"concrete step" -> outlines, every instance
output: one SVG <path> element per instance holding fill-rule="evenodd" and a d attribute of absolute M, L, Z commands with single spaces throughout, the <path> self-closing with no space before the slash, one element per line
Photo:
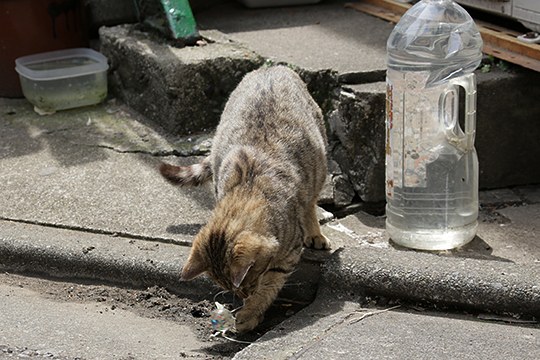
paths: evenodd
<path fill-rule="evenodd" d="M 344 7 L 343 1 L 326 1 L 313 6 L 255 9 L 247 9 L 234 2 L 219 4 L 197 12 L 196 16 L 202 35 L 208 40 L 193 47 L 175 48 L 163 41 L 138 30 L 138 26 L 124 26 L 100 29 L 102 49 L 112 62 L 110 79 L 113 92 L 142 114 L 160 123 L 168 131 L 175 134 L 211 131 L 216 125 L 227 97 L 245 73 L 264 64 L 285 63 L 297 70 L 306 82 L 313 96 L 322 108 L 329 125 L 331 145 L 329 157 L 334 160 L 331 174 L 335 193 L 334 202 L 342 207 L 358 199 L 367 202 L 384 202 L 384 160 L 385 94 L 386 40 L 392 29 L 391 23 Z M 536 146 L 536 140 L 540 135 L 540 104 L 540 74 L 515 66 L 506 71 L 494 66 L 489 73 L 478 72 L 478 109 L 476 145 L 480 162 L 480 188 L 496 188 L 527 184 L 540 183 L 540 167 L 530 166 L 540 155 L 540 147 Z"/>

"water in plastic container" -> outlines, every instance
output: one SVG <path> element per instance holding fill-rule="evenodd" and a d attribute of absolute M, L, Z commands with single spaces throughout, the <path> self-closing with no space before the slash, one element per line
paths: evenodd
<path fill-rule="evenodd" d="M 478 212 L 478 162 L 474 144 L 476 113 L 476 84 L 473 72 L 481 61 L 482 40 L 474 21 L 464 9 L 451 0 L 422 0 L 407 11 L 390 35 L 387 45 L 388 56 L 386 122 L 386 166 L 387 230 L 393 242 L 408 247 L 427 250 L 438 250 L 455 248 L 472 240 L 476 233 Z M 459 91 L 464 91 L 465 104 L 464 127 L 460 126 L 459 115 Z"/>

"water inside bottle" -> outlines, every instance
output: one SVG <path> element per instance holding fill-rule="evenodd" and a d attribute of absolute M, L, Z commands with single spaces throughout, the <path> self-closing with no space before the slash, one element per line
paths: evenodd
<path fill-rule="evenodd" d="M 477 184 L 478 165 L 475 150 L 462 147 L 465 142 L 459 140 L 465 136 L 457 120 L 456 106 L 452 106 L 440 108 L 432 104 L 439 104 L 442 94 L 447 93 L 448 83 L 426 89 L 429 73 L 421 72 L 400 72 L 388 70 L 389 105 L 387 143 L 387 217 L 388 229 L 393 240 L 398 243 L 411 247 L 427 249 L 440 249 L 458 246 L 470 240 L 471 232 L 474 236 L 475 226 L 471 229 L 471 224 L 475 224 L 478 213 Z M 457 105 L 457 95 L 453 100 Z"/>

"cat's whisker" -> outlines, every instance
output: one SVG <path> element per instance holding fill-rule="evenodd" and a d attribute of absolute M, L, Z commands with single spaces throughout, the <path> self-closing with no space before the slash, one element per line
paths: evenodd
<path fill-rule="evenodd" d="M 232 310 L 231 309 L 231 313 L 233 313 L 234 315 L 234 313 L 244 307 L 242 306 L 244 305 L 240 306 Z"/>
<path fill-rule="evenodd" d="M 214 295 L 213 301 L 216 302 L 216 298 L 219 296 L 222 296 L 230 292 L 229 290 L 223 290 L 219 292 Z"/>

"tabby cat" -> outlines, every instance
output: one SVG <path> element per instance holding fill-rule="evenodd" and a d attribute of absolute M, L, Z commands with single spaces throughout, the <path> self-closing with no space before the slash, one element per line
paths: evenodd
<path fill-rule="evenodd" d="M 179 185 L 198 185 L 213 179 L 217 203 L 208 224 L 202 228 L 194 240 L 190 255 L 182 271 L 182 280 L 190 280 L 205 272 L 219 285 L 244 299 L 244 306 L 236 315 L 236 329 L 240 332 L 248 331 L 256 327 L 299 261 L 303 244 L 318 249 L 329 249 L 329 242 L 321 233 L 316 214 L 316 203 L 327 173 L 326 136 L 321 111 L 308 92 L 306 86 L 295 72 L 284 66 L 276 66 L 257 70 L 245 76 L 228 100 L 215 134 L 210 155 L 198 164 L 182 167 L 162 163 L 159 171 L 169 182 Z"/>

